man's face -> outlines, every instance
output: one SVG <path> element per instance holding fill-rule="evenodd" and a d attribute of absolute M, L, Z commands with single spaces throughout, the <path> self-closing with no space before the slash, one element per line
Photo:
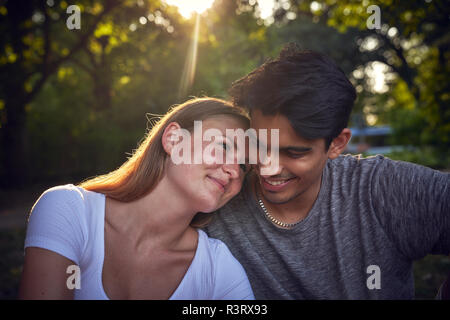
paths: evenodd
<path fill-rule="evenodd" d="M 263 197 L 268 201 L 274 204 L 283 204 L 295 199 L 315 199 L 320 189 L 321 179 L 323 169 L 329 156 L 325 148 L 325 139 L 308 140 L 298 136 L 292 127 L 288 119 L 282 115 L 268 116 L 264 115 L 258 110 L 253 110 L 251 116 L 251 127 L 257 130 L 262 129 L 267 129 L 267 134 L 270 136 L 271 129 L 279 129 L 279 164 L 273 174 L 269 175 L 265 175 L 261 174 L 261 164 L 257 164 L 257 169 L 261 192 Z M 267 139 L 268 144 L 267 149 L 269 153 L 270 149 L 270 139 Z"/>

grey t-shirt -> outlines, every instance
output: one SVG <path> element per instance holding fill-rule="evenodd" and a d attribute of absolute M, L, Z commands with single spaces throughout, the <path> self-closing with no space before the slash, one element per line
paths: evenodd
<path fill-rule="evenodd" d="M 450 254 L 450 174 L 437 171 L 410 163 L 391 160 L 382 156 L 363 158 L 347 155 L 328 161 L 323 172 L 320 192 L 307 217 L 292 229 L 280 229 L 267 219 L 258 204 L 247 179 L 240 193 L 216 213 L 212 222 L 205 229 L 209 236 L 223 240 L 245 269 L 257 299 L 414 299 L 414 286 L 412 268 L 412 261 L 423 257 L 428 254 Z"/>

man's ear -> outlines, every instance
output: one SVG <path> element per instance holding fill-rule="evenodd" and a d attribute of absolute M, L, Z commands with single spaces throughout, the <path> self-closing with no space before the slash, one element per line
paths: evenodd
<path fill-rule="evenodd" d="M 162 135 L 162 145 L 166 153 L 170 156 L 175 145 L 179 142 L 180 138 L 180 132 L 181 128 L 179 124 L 176 122 L 170 122 L 166 127 Z"/>
<path fill-rule="evenodd" d="M 344 128 L 341 132 L 337 137 L 333 139 L 328 150 L 328 158 L 333 159 L 337 158 L 345 149 L 351 137 L 351 132 L 349 128 Z"/>

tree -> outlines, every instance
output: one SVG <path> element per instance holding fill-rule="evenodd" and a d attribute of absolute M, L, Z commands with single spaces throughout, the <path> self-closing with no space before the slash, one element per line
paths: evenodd
<path fill-rule="evenodd" d="M 1 76 L 6 80 L 8 70 L 15 68 L 17 76 L 11 83 L 16 88 L 23 88 L 23 100 L 17 100 L 21 93 L 0 87 L 0 103 L 4 106 L 0 131 L 2 148 L 0 171 L 2 186 L 22 185 L 31 177 L 57 176 L 70 172 L 83 175 L 98 167 L 98 163 L 104 163 L 102 170 L 118 164 L 118 156 L 123 163 L 122 155 L 99 155 L 101 151 L 122 150 L 126 143 L 128 152 L 142 134 L 142 127 L 135 124 L 144 122 L 147 111 L 163 113 L 176 101 L 171 93 L 183 62 L 185 45 L 192 27 L 190 21 L 183 21 L 174 7 L 163 6 L 158 0 L 142 1 L 93 1 L 78 2 L 82 15 L 81 30 L 68 30 L 66 26 L 66 3 L 29 4 L 29 13 L 16 20 L 14 10 L 5 5 L 4 11 L 6 19 L 0 25 L 13 29 L 12 25 L 22 25 L 24 21 L 29 26 L 23 33 L 22 47 L 14 50 L 15 59 L 8 60 L 9 41 L 4 41 L 4 59 L 0 60 Z M 10 116 L 13 112 L 21 114 L 19 122 Z M 28 154 L 36 154 L 30 164 L 27 160 Z M 44 37 L 48 39 L 46 54 Z M 42 26 L 49 20 L 50 28 Z"/>
<path fill-rule="evenodd" d="M 352 34 L 361 51 L 358 58 L 364 67 L 376 61 L 388 66 L 391 73 L 395 75 L 390 84 L 390 91 L 380 97 L 376 112 L 388 114 L 386 118 L 395 129 L 397 141 L 408 140 L 408 144 L 419 146 L 433 146 L 442 165 L 448 165 L 447 161 L 450 157 L 450 112 L 449 106 L 450 66 L 450 28 L 448 22 L 450 8 L 445 1 L 412 1 L 394 2 L 390 0 L 384 0 L 373 3 L 366 1 L 300 1 L 294 0 L 289 10 L 278 9 L 277 15 L 281 20 L 290 10 L 299 16 L 306 15 L 335 28 L 344 34 Z M 370 29 L 367 22 L 373 12 L 367 9 L 372 5 L 376 5 L 379 9 L 381 24 L 380 28 Z"/>
<path fill-rule="evenodd" d="M 121 3 L 117 0 L 105 0 L 101 5 L 97 3 L 90 7 L 90 0 L 79 4 L 86 6 L 83 15 L 83 27 L 81 31 L 68 32 L 62 37 L 61 32 L 65 27 L 65 15 L 66 3 L 62 2 L 57 5 L 49 6 L 43 1 L 15 1 L 9 0 L 2 3 L 1 10 L 3 17 L 0 27 L 4 36 L 1 41 L 0 72 L 0 99 L 2 100 L 1 133 L 0 139 L 2 147 L 1 161 L 3 172 L 2 184 L 9 186 L 20 185 L 24 183 L 27 176 L 27 156 L 25 150 L 25 133 L 26 107 L 40 91 L 50 76 L 54 74 L 63 63 L 70 61 L 75 54 L 85 47 L 100 21 Z"/>

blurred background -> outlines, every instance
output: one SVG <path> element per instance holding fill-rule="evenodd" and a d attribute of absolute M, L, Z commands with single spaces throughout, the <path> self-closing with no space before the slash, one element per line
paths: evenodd
<path fill-rule="evenodd" d="M 450 7 L 447 1 L 429 0 L 394 1 L 390 0 L 376 1 L 329 0 L 323 1 L 279 0 L 105 0 L 101 1 L 87 0 L 0 0 L 0 299 L 15 299 L 21 273 L 26 217 L 38 196 L 47 188 L 58 184 L 77 183 L 89 177 L 115 169 L 124 162 L 146 133 L 149 114 L 163 114 L 171 105 L 182 102 L 190 97 L 207 95 L 226 99 L 231 83 L 279 52 L 286 42 L 297 42 L 302 48 L 315 50 L 331 56 L 349 77 L 357 89 L 358 97 L 350 125 L 354 133 L 347 152 L 369 154 L 382 153 L 394 159 L 409 161 L 446 171 L 450 170 L 450 62 Z M 432 299 L 450 269 L 450 258 L 429 256 L 415 263 L 416 299 Z"/>

